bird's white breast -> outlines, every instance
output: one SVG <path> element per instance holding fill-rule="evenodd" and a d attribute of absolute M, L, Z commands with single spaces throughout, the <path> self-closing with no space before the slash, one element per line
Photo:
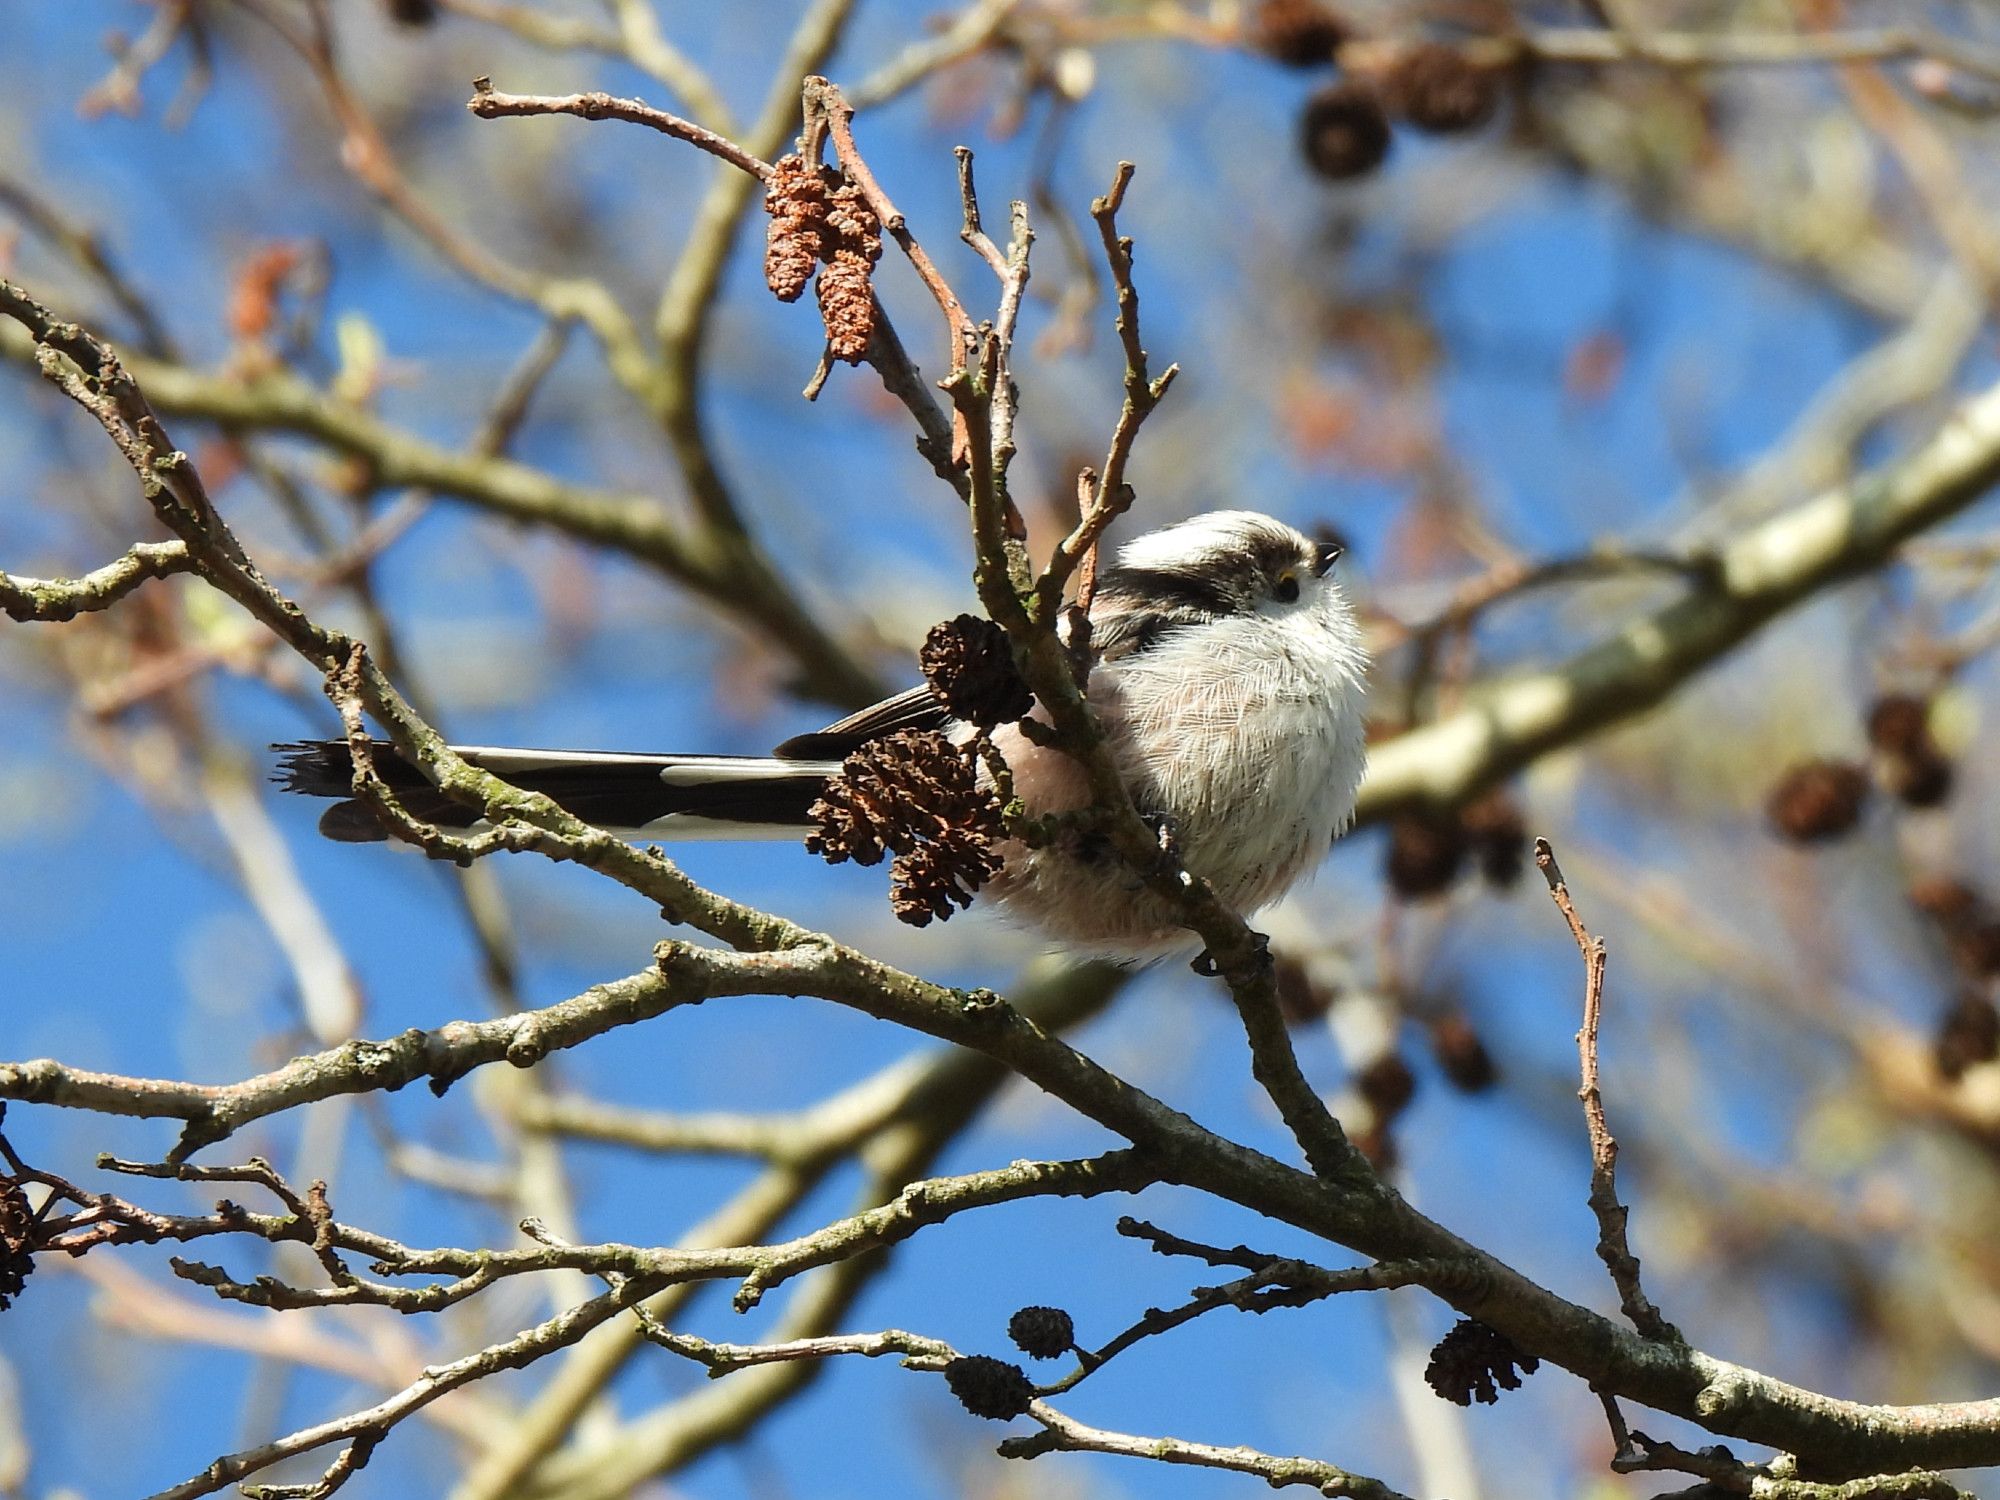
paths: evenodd
<path fill-rule="evenodd" d="M 1303 609 L 1285 616 L 1249 615 L 1170 632 L 1150 648 L 1099 663 L 1090 677 L 1089 696 L 1140 811 L 1171 817 L 1186 866 L 1209 881 L 1222 901 L 1246 915 L 1275 897 L 1315 866 L 1351 816 L 1365 758 L 1362 692 L 1365 661 L 1351 617 L 1336 597 L 1323 609 Z M 1108 860 L 1079 858 L 1072 849 L 1013 850 L 995 891 L 1017 914 L 1077 947 L 1124 955 L 1164 951 L 1189 941 L 1163 904 L 1140 889 L 1138 877 Z M 1001 748 L 1017 769 L 1019 790 L 1036 811 L 1055 811 L 1082 805 L 1086 789 L 1068 758 L 1006 733 Z"/>

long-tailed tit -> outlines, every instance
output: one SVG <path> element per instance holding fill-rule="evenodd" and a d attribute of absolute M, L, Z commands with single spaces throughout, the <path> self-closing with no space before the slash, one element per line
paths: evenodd
<path fill-rule="evenodd" d="M 1313 869 L 1351 816 L 1365 758 L 1363 697 L 1366 660 L 1357 620 L 1329 570 L 1339 551 L 1257 512 L 1211 513 L 1140 536 L 1100 576 L 1090 613 L 1093 660 L 1087 694 L 1139 809 L 1170 821 L 1185 861 L 1232 908 L 1248 914 L 1276 897 Z M 778 747 L 770 758 L 461 748 L 462 757 L 607 829 L 651 839 L 798 838 L 811 826 L 807 813 L 849 753 L 901 729 L 928 729 L 969 736 L 928 687 L 918 687 Z M 1187 941 L 1165 904 L 1116 860 L 1070 839 L 1031 849 L 1014 842 L 1002 847 L 1002 866 L 981 895 L 1068 948 L 1127 957 L 1157 954 Z M 1036 746 L 1010 724 L 993 735 L 1025 804 L 1035 814 L 1074 810 L 1089 801 L 1083 774 L 1063 751 Z M 351 797 L 352 767 L 344 740 L 295 746 L 279 778 L 293 792 Z M 380 768 L 416 817 L 463 825 L 473 816 L 384 753 Z M 358 842 L 386 836 L 369 807 L 350 800 L 327 811 L 320 828 L 331 838 Z"/>

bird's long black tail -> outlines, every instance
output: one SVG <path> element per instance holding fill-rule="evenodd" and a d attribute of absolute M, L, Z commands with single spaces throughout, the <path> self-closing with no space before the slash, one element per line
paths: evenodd
<path fill-rule="evenodd" d="M 755 757 L 658 755 L 455 747 L 456 754 L 524 789 L 545 794 L 574 815 L 605 829 L 660 838 L 780 838 L 796 836 L 809 826 L 808 810 L 840 763 Z M 387 834 L 371 808 L 352 797 L 353 760 L 346 740 L 314 740 L 274 746 L 281 758 L 272 779 L 288 792 L 341 799 L 320 818 L 320 832 L 343 843 L 382 840 Z M 377 772 L 413 816 L 441 827 L 466 828 L 479 820 L 477 810 L 451 799 L 430 785 L 388 745 L 376 741 L 373 754 Z"/>

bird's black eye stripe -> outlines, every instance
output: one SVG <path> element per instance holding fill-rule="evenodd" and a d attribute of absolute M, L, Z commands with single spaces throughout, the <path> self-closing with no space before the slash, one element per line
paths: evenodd
<path fill-rule="evenodd" d="M 1316 562 L 1316 572 L 1323 576 L 1345 552 L 1345 546 L 1335 542 L 1320 542 L 1315 546 Z"/>
<path fill-rule="evenodd" d="M 1108 569 L 1100 584 L 1100 592 L 1124 594 L 1167 612 L 1185 611 L 1219 618 L 1234 612 L 1239 607 L 1228 589 L 1219 582 L 1184 572 L 1132 567 Z"/>

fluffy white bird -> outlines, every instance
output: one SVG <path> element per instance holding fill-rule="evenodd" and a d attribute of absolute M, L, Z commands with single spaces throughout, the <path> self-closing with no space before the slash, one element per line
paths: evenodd
<path fill-rule="evenodd" d="M 1365 761 L 1364 684 L 1367 663 L 1358 623 L 1330 569 L 1340 551 L 1258 512 L 1206 514 L 1135 538 L 1100 577 L 1090 613 L 1094 659 L 1087 694 L 1139 809 L 1170 821 L 1187 867 L 1207 879 L 1223 902 L 1248 915 L 1312 871 L 1351 816 Z M 771 757 L 608 753 L 463 747 L 462 757 L 600 826 L 644 839 L 801 837 L 811 826 L 808 811 L 849 754 L 900 730 L 923 729 L 970 735 L 928 687 L 918 687 L 778 747 Z M 1000 869 L 980 895 L 1067 948 L 1122 957 L 1145 957 L 1186 944 L 1186 933 L 1129 869 L 1084 841 L 1066 840 L 1040 848 L 1004 844 Z M 993 735 L 1026 805 L 1036 814 L 1073 810 L 1089 800 L 1081 771 L 1064 753 L 1034 745 L 1011 725 Z M 289 746 L 278 780 L 294 792 L 349 798 L 353 771 L 345 740 Z M 378 767 L 418 817 L 461 827 L 475 814 L 437 793 L 384 749 Z M 326 812 L 320 829 L 335 839 L 362 841 L 386 836 L 369 808 L 349 799 Z"/>

